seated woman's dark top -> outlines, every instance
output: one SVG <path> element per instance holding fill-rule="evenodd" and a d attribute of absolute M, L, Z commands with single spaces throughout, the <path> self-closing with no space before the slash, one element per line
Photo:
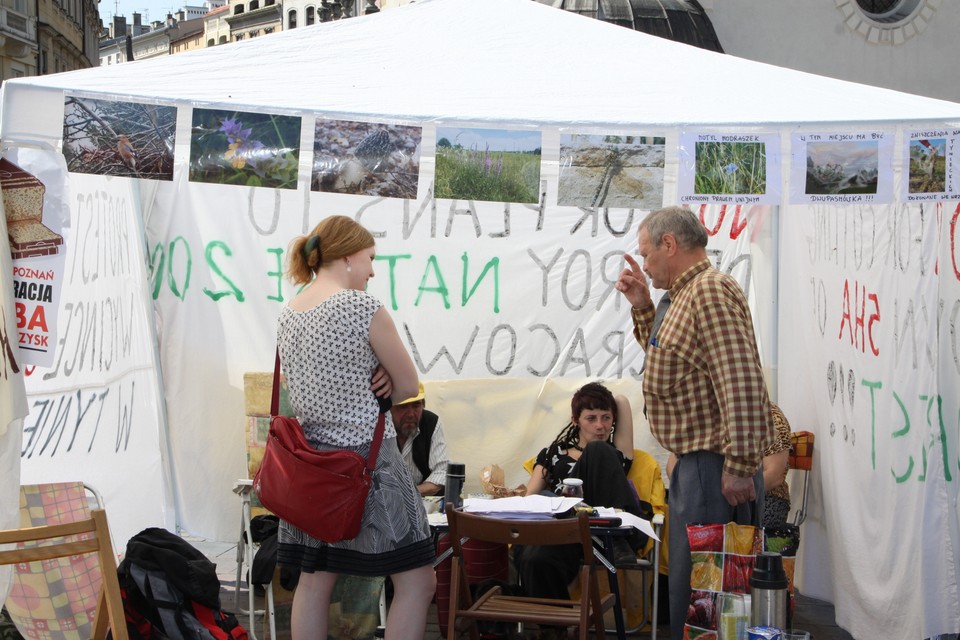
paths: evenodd
<path fill-rule="evenodd" d="M 548 447 L 541 450 L 536 459 L 535 464 L 543 467 L 547 471 L 546 483 L 551 491 L 556 492 L 562 481 L 567 478 L 576 477 L 587 480 L 579 474 L 578 464 L 581 460 L 576 460 L 570 457 L 567 449 L 557 443 L 553 443 Z M 616 455 L 625 477 L 629 472 L 632 464 L 632 460 L 625 458 L 622 452 L 609 442 L 597 442 L 596 445 L 607 447 Z M 615 506 L 613 505 L 593 505 L 597 506 Z"/>

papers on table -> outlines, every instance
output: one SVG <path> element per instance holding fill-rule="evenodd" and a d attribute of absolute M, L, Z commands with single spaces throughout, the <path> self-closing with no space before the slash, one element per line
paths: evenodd
<path fill-rule="evenodd" d="M 580 498 L 556 497 L 550 497 L 542 495 L 533 495 L 529 496 L 517 496 L 495 499 L 480 499 L 468 498 L 464 500 L 464 511 L 505 519 L 549 519 L 558 514 L 568 511 L 582 502 Z"/>
<path fill-rule="evenodd" d="M 553 497 L 540 495 L 493 499 L 481 498 L 468 498 L 464 500 L 463 511 L 505 519 L 549 519 L 580 504 L 582 500 L 577 498 Z M 632 514 L 610 508 L 600 507 L 595 509 L 600 517 L 620 517 L 623 526 L 635 528 L 654 539 L 658 539 L 650 522 Z M 445 513 L 443 518 L 445 523 Z"/>
<path fill-rule="evenodd" d="M 656 535 L 650 522 L 628 512 L 619 511 L 612 508 L 600 507 L 596 509 L 600 517 L 616 517 L 620 518 L 623 526 L 629 526 L 637 529 L 655 540 L 660 538 Z"/>

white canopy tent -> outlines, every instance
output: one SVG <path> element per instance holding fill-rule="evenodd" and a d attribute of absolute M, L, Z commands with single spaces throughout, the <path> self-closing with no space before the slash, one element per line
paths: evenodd
<path fill-rule="evenodd" d="M 601 379 L 635 400 L 637 446 L 659 451 L 642 420 L 638 372 L 642 355 L 629 333 L 629 313 L 611 286 L 625 251 L 633 251 L 640 209 L 561 206 L 556 196 L 563 135 L 577 133 L 664 137 L 663 204 L 682 196 L 683 137 L 700 133 L 769 136 L 779 143 L 778 206 L 703 206 L 699 211 L 711 235 L 711 257 L 742 281 L 754 309 L 772 392 L 795 427 L 817 433 L 811 516 L 803 528 L 798 585 L 803 592 L 835 602 L 838 622 L 856 636 L 922 638 L 959 630 L 956 562 L 960 361 L 955 333 L 960 296 L 956 203 L 895 203 L 906 186 L 905 160 L 891 156 L 893 200 L 869 204 L 791 204 L 791 152 L 800 134 L 884 134 L 894 150 L 908 143 L 912 131 L 960 128 L 960 105 L 805 74 L 695 49 L 521 0 L 425 0 L 398 9 L 165 58 L 3 83 L 0 124 L 5 157 L 44 181 L 46 208 L 64 216 L 63 280 L 54 361 L 27 376 L 29 404 L 22 445 L 22 482 L 93 477 L 124 539 L 146 525 L 179 526 L 196 535 L 232 540 L 238 507 L 229 489 L 245 472 L 243 374 L 272 368 L 275 315 L 294 290 L 278 276 L 289 240 L 331 213 L 353 214 L 376 233 L 381 262 L 370 289 L 388 306 L 427 383 L 427 403 L 443 417 L 453 458 L 466 461 L 475 491 L 480 467 L 497 462 L 513 485 L 525 479 L 518 463 L 546 445 L 565 423 L 569 393 L 587 379 Z M 62 156 L 66 100 L 74 98 L 176 107 L 172 180 L 151 180 L 68 172 Z M 418 195 L 407 199 L 311 191 L 315 124 L 333 119 L 422 127 Z M 188 177 L 200 109 L 301 117 L 296 188 L 202 183 Z M 541 135 L 538 202 L 524 205 L 434 197 L 438 134 L 458 127 L 524 131 Z"/>

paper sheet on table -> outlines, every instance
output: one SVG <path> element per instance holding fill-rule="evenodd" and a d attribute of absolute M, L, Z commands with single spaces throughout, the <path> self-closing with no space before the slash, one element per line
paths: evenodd
<path fill-rule="evenodd" d="M 541 518 L 549 518 L 556 514 L 564 512 L 583 502 L 580 498 L 552 497 L 539 495 L 517 496 L 495 499 L 465 499 L 463 508 L 465 512 L 486 514 L 500 518 L 532 519 Z"/>
<path fill-rule="evenodd" d="M 599 517 L 616 517 L 620 518 L 623 526 L 630 526 L 637 529 L 643 533 L 656 540 L 660 540 L 654 531 L 650 521 L 643 519 L 631 513 L 605 507 L 596 507 Z"/>

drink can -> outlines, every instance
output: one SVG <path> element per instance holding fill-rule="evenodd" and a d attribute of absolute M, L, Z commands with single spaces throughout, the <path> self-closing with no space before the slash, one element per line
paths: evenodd
<path fill-rule="evenodd" d="M 782 636 L 782 631 L 774 627 L 766 626 L 751 626 L 746 629 L 748 640 L 781 640 Z"/>

